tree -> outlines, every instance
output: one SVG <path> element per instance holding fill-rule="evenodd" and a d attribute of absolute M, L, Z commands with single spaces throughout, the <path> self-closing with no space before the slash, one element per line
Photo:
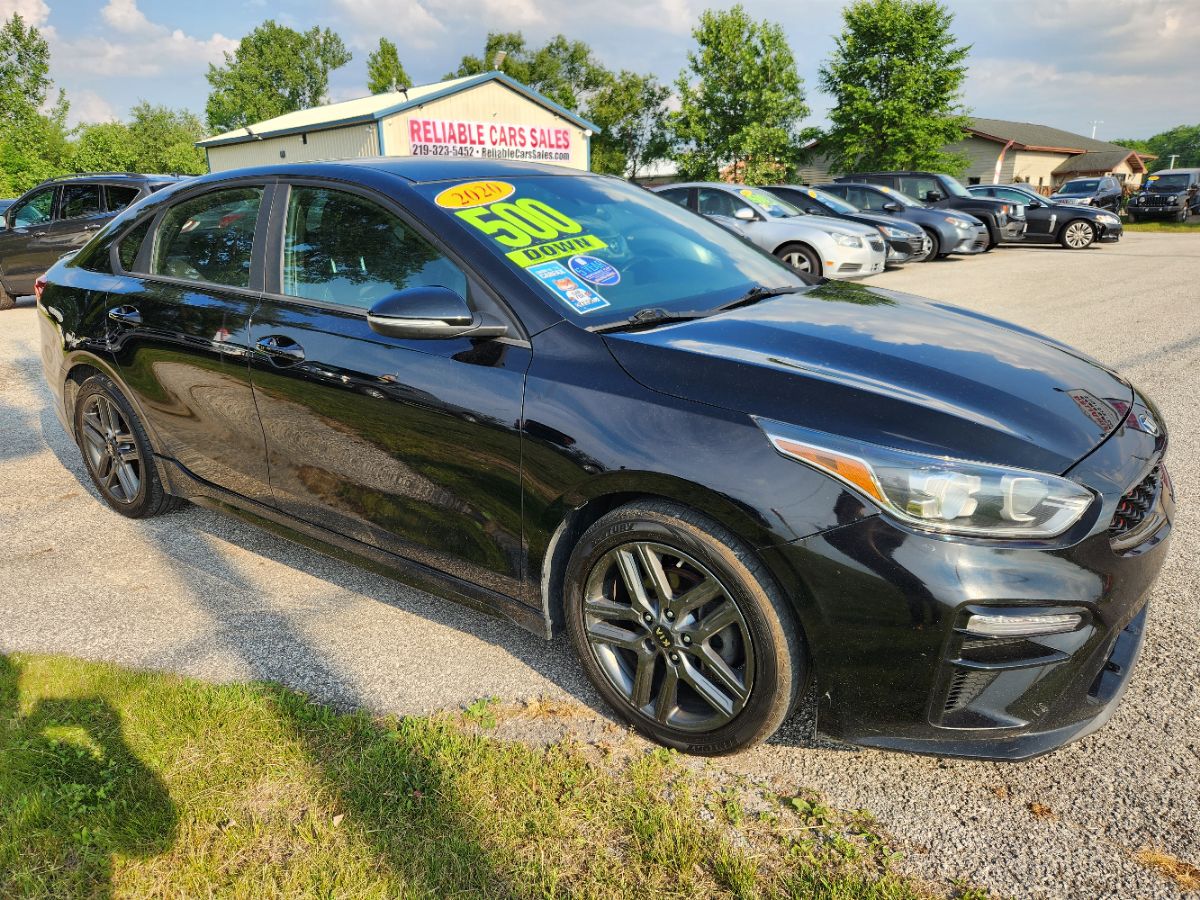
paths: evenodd
<path fill-rule="evenodd" d="M 684 179 L 713 179 L 727 166 L 742 180 L 755 181 L 780 176 L 794 160 L 800 144 L 799 122 L 810 112 L 804 101 L 803 84 L 781 27 L 768 21 L 754 21 L 740 4 L 726 11 L 706 10 L 693 32 L 698 48 L 688 54 L 688 63 L 675 82 L 681 108 L 669 118 L 678 147 L 675 156 Z"/>
<path fill-rule="evenodd" d="M 1150 171 L 1156 171 L 1170 167 L 1172 154 L 1176 156 L 1174 167 L 1200 167 L 1200 124 L 1195 125 L 1181 125 L 1151 137 L 1147 142 L 1150 152 L 1158 156 L 1158 159 L 1151 162 Z"/>
<path fill-rule="evenodd" d="M 489 33 L 482 56 L 464 56 L 456 70 L 445 77 L 452 78 L 480 74 L 493 70 L 496 53 L 503 51 L 506 55 L 499 68 L 502 72 L 532 88 L 568 110 L 579 112 L 592 94 L 604 86 L 613 76 L 596 58 L 588 45 L 580 41 L 570 41 L 563 35 L 557 35 L 540 48 L 531 50 L 520 32 L 506 33 Z"/>
<path fill-rule="evenodd" d="M 15 196 L 43 180 L 66 171 L 69 156 L 65 123 L 68 107 L 65 94 L 59 90 L 55 104 L 47 112 L 43 111 L 53 86 L 49 73 L 49 47 L 36 27 L 27 26 L 20 15 L 15 13 L 0 28 L 0 196 Z"/>
<path fill-rule="evenodd" d="M 132 109 L 129 123 L 113 122 L 83 125 L 79 129 L 77 138 L 71 146 L 71 166 L 76 171 L 133 171 L 155 173 L 202 174 L 206 169 L 203 151 L 193 145 L 203 134 L 203 126 L 195 115 L 186 110 L 173 110 L 164 106 L 156 106 L 143 101 Z"/>
<path fill-rule="evenodd" d="M 835 51 L 820 70 L 821 89 L 833 96 L 835 103 L 829 114 L 832 125 L 820 141 L 820 150 L 829 157 L 835 171 L 851 172 L 884 169 L 916 169 L 962 173 L 968 164 L 967 156 L 945 152 L 945 146 L 963 139 L 968 121 L 960 96 L 970 45 L 959 45 L 951 29 L 953 16 L 938 0 L 858 0 L 843 8 L 844 30 L 835 40 Z"/>
<path fill-rule="evenodd" d="M 651 75 L 641 75 L 624 70 L 611 78 L 589 98 L 586 117 L 599 126 L 600 132 L 592 139 L 592 167 L 595 171 L 634 177 L 649 164 L 667 157 L 671 150 L 667 106 L 670 90 Z"/>
<path fill-rule="evenodd" d="M 326 28 L 314 27 L 302 33 L 268 20 L 242 39 L 234 53 L 224 53 L 225 64 L 221 66 L 210 65 L 206 76 L 211 86 L 206 108 L 209 127 L 218 132 L 242 127 L 289 112 L 319 105 L 327 93 L 329 72 L 347 64 L 352 57 L 339 36 Z"/>
<path fill-rule="evenodd" d="M 400 60 L 396 44 L 381 36 L 377 49 L 370 54 L 367 61 L 368 88 L 372 94 L 380 94 L 411 86 L 411 81 Z"/>

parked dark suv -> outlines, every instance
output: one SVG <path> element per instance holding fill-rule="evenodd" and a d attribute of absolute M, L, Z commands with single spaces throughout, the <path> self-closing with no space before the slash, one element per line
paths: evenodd
<path fill-rule="evenodd" d="M 1052 194 L 1050 199 L 1056 203 L 1085 205 L 1108 210 L 1119 213 L 1123 196 L 1123 189 L 1118 179 L 1112 176 L 1078 178 L 1067 181 Z"/>
<path fill-rule="evenodd" d="M 1162 170 L 1147 177 L 1141 190 L 1130 198 L 1127 210 L 1131 222 L 1137 222 L 1140 218 L 1169 217 L 1181 222 L 1186 221 L 1189 215 L 1200 215 L 1200 168 Z"/>
<path fill-rule="evenodd" d="M 1024 207 L 1002 201 L 972 196 L 957 178 L 947 174 L 913 171 L 850 173 L 834 180 L 838 182 L 879 184 L 891 188 L 935 208 L 956 210 L 968 213 L 984 222 L 987 228 L 989 240 L 987 250 L 1002 242 L 1015 242 L 1023 239 L 1026 226 Z"/>
<path fill-rule="evenodd" d="M 1165 426 L 1152 404 L 1117 372 L 1045 336 L 940 302 L 801 273 L 725 229 L 658 195 L 610 176 L 515 161 L 396 157 L 268 166 L 200 177 L 138 203 L 45 275 L 37 305 L 42 363 L 52 403 L 100 496 L 117 512 L 136 519 L 166 512 L 182 498 L 232 512 L 506 617 L 545 638 L 566 637 L 596 689 L 621 717 L 663 744 L 700 754 L 728 753 L 770 737 L 815 683 L 819 727 L 872 747 L 1012 759 L 1045 752 L 1100 727 L 1116 706 L 1141 645 L 1149 592 L 1167 551 L 1173 515 Z M 475 660 L 427 654 L 428 677 Z"/>
<path fill-rule="evenodd" d="M 12 203 L 4 214 L 5 227 L 0 232 L 0 310 L 14 307 L 16 297 L 33 293 L 34 281 L 61 256 L 82 246 L 98 230 L 121 210 L 155 190 L 180 180 L 178 176 L 119 173 L 94 173 L 59 177 L 38 185 Z"/>

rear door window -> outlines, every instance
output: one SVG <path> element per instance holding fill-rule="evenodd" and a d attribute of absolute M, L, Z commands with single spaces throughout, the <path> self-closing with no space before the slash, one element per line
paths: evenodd
<path fill-rule="evenodd" d="M 682 206 L 687 206 L 689 199 L 689 188 L 674 188 L 657 192 L 663 197 Z"/>
<path fill-rule="evenodd" d="M 109 212 L 115 212 L 123 209 L 132 203 L 141 191 L 137 188 L 114 185 L 105 185 L 106 207 Z"/>
<path fill-rule="evenodd" d="M 179 203 L 166 211 L 157 230 L 150 268 L 151 274 L 234 287 L 249 287 L 255 228 L 264 188 L 257 186 L 216 190 Z"/>
<path fill-rule="evenodd" d="M 326 188 L 295 186 L 289 194 L 282 263 L 282 292 L 288 296 L 367 309 L 388 295 L 407 288 L 421 286 L 444 286 L 468 298 L 467 278 L 463 270 L 413 230 L 395 214 L 376 203 L 355 194 Z"/>
<path fill-rule="evenodd" d="M 58 218 L 65 220 L 97 215 L 101 212 L 100 197 L 100 186 L 95 184 L 76 184 L 63 185 Z"/>
<path fill-rule="evenodd" d="M 707 188 L 701 188 L 698 193 L 698 210 L 701 214 L 734 217 L 738 209 L 743 208 L 750 209 L 749 205 L 723 190 Z"/>
<path fill-rule="evenodd" d="M 944 194 L 936 179 L 925 176 L 900 176 L 898 189 L 903 193 L 911 197 L 924 201 L 930 192 L 936 192 L 940 194 Z"/>

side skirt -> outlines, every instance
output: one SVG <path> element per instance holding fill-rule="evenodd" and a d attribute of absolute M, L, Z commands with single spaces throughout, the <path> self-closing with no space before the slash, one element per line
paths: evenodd
<path fill-rule="evenodd" d="M 159 471 L 169 492 L 205 507 L 231 514 L 306 547 L 397 580 L 410 586 L 484 613 L 505 619 L 548 641 L 552 636 L 551 624 L 545 616 L 514 599 L 397 555 L 289 516 L 279 511 L 200 479 L 174 460 L 155 456 Z"/>

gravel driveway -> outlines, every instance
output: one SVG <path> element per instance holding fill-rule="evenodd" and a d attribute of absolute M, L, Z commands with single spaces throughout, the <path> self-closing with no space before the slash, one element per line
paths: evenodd
<path fill-rule="evenodd" d="M 1042 759 L 1020 764 L 976 763 L 853 750 L 816 739 L 801 715 L 770 744 L 718 764 L 732 771 L 769 777 L 779 790 L 814 787 L 839 806 L 869 808 L 907 851 L 905 865 L 920 876 L 968 878 L 1006 896 L 1067 898 L 1178 896 L 1173 882 L 1141 866 L 1132 855 L 1148 846 L 1200 865 L 1200 646 L 1197 463 L 1200 453 L 1200 235 L 1130 234 L 1119 244 L 1078 252 L 1039 247 L 1002 248 L 981 257 L 916 265 L 878 277 L 872 283 L 966 305 L 1047 332 L 1120 368 L 1157 400 L 1172 430 L 1171 471 L 1177 487 L 1179 516 L 1172 555 L 1153 594 L 1147 645 L 1123 704 L 1103 731 Z M 305 549 L 235 520 L 195 508 L 151 522 L 132 522 L 106 511 L 87 482 L 78 454 L 50 410 L 39 368 L 35 312 L 30 299 L 0 317 L 0 640 L 0 651 L 43 650 L 173 670 L 209 679 L 272 678 L 330 700 L 407 714 L 457 706 L 489 694 L 511 701 L 541 696 L 576 701 L 593 709 L 561 727 L 596 730 L 606 721 L 565 646 L 543 643 L 510 626 Z"/>

